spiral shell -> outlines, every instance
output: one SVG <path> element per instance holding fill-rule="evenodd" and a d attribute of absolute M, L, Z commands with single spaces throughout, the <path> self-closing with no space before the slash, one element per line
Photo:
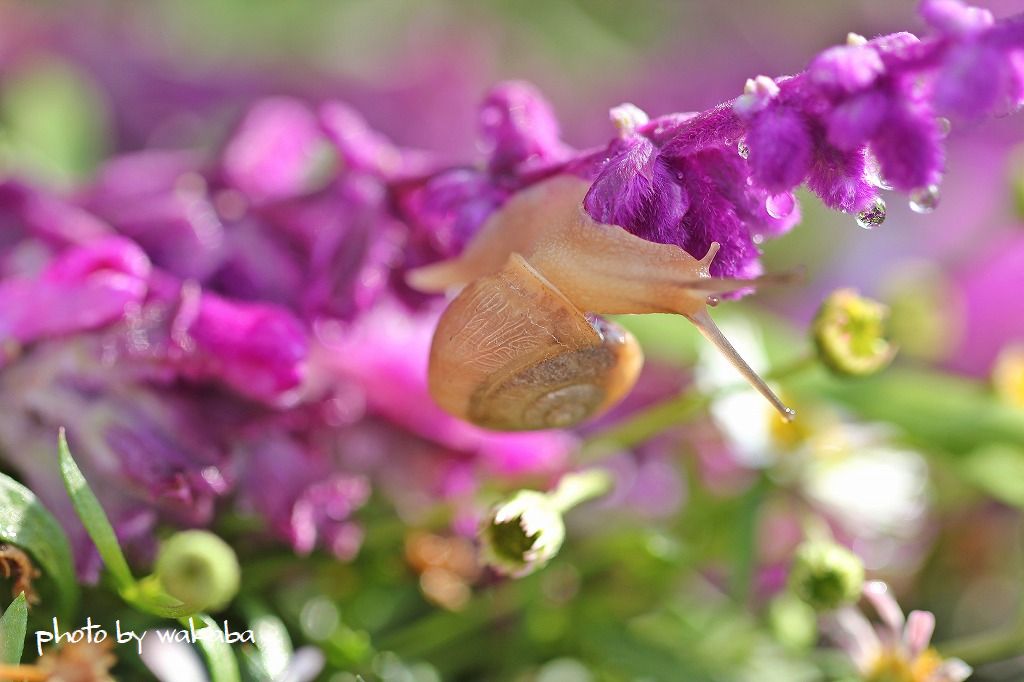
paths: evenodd
<path fill-rule="evenodd" d="M 439 321 L 430 354 L 429 387 L 432 396 L 446 410 L 480 426 L 501 430 L 531 430 L 572 426 L 603 411 L 621 399 L 634 385 L 644 358 L 634 337 L 615 323 L 582 313 L 521 256 L 514 253 L 500 272 L 473 281 L 451 303 Z"/>

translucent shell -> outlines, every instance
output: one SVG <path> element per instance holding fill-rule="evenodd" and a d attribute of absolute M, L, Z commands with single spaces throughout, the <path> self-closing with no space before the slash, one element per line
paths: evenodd
<path fill-rule="evenodd" d="M 619 326 L 600 318 L 586 316 L 520 255 L 512 253 L 503 270 L 475 280 L 454 299 L 440 319 L 431 350 L 428 379 L 430 394 L 446 411 L 484 427 L 501 430 L 527 430 L 570 427 L 613 406 L 632 389 L 643 363 L 643 354 L 633 336 Z"/>

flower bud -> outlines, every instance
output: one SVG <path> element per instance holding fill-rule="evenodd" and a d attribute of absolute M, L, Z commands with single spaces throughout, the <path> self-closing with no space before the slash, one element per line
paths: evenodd
<path fill-rule="evenodd" d="M 504 502 L 494 507 L 481 528 L 482 555 L 485 562 L 504 574 L 516 577 L 524 576 L 542 567 L 557 554 L 564 540 L 565 529 L 561 511 L 549 495 L 535 491 L 523 490 Z"/>
<path fill-rule="evenodd" d="M 852 289 L 840 289 L 831 293 L 822 304 L 812 324 L 812 334 L 820 359 L 837 374 L 849 376 L 865 376 L 878 372 L 889 364 L 897 351 L 885 338 L 888 309 L 882 303 L 860 296 Z"/>
<path fill-rule="evenodd" d="M 860 558 L 845 548 L 830 541 L 807 541 L 797 548 L 789 578 L 790 589 L 798 597 L 818 611 L 827 611 L 855 601 L 859 598 L 864 579 L 864 568 Z"/>
<path fill-rule="evenodd" d="M 225 607 L 238 593 L 240 578 L 240 565 L 232 548 L 218 536 L 204 530 L 191 530 L 174 534 L 162 544 L 156 562 L 155 573 L 164 590 L 190 607 L 199 610 L 217 611 Z"/>

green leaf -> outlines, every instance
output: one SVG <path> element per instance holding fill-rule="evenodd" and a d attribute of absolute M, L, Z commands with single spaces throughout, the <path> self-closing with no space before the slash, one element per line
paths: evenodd
<path fill-rule="evenodd" d="M 190 607 L 178 599 L 166 593 L 155 576 L 149 576 L 122 590 L 121 595 L 125 600 L 140 610 L 158 616 L 177 619 L 190 616 L 198 612 L 195 608 Z"/>
<path fill-rule="evenodd" d="M 965 458 L 962 468 L 965 477 L 991 496 L 1005 503 L 1024 508 L 1024 450 L 1005 445 L 996 444 L 984 447 L 972 453 Z"/>
<path fill-rule="evenodd" d="M 260 653 L 262 666 L 269 678 L 276 679 L 283 673 L 293 653 L 293 647 L 286 627 L 282 620 L 259 604 L 249 602 L 245 609 L 249 622 L 250 628 L 254 634 L 256 646 Z"/>
<path fill-rule="evenodd" d="M 18 665 L 21 660 L 26 633 L 28 613 L 25 595 L 23 591 L 9 606 L 0 618 L 0 664 Z"/>
<path fill-rule="evenodd" d="M 0 108 L 4 123 L 5 144 L 0 153 L 19 173 L 51 183 L 69 184 L 86 177 L 105 155 L 110 125 L 108 108 L 102 93 L 88 75 L 69 61 L 47 56 L 26 60 L 6 73 Z"/>
<path fill-rule="evenodd" d="M 220 639 L 214 638 L 207 639 L 197 639 L 196 644 L 203 653 L 206 660 L 211 682 L 240 682 L 241 677 L 238 664 L 230 645 Z M 218 631 L 219 627 L 211 617 L 205 614 L 201 614 L 193 618 L 183 618 L 179 620 L 184 627 L 190 627 L 190 620 L 200 620 L 206 626 Z M 196 628 L 197 633 L 201 630 Z"/>
<path fill-rule="evenodd" d="M 927 371 L 893 368 L 877 376 L 865 379 L 841 381 L 835 380 L 826 381 L 816 388 L 828 396 L 846 405 L 864 417 L 890 423 L 902 428 L 911 441 L 937 451 L 965 456 L 985 445 L 1002 444 L 1024 449 L 1024 423 L 1020 410 L 999 402 L 981 382 Z"/>
<path fill-rule="evenodd" d="M 6 475 L 0 474 L 0 540 L 23 549 L 31 555 L 45 577 L 55 584 L 58 603 L 55 610 L 66 618 L 75 610 L 78 599 L 78 586 L 75 577 L 71 549 L 62 527 L 29 489 Z"/>
<path fill-rule="evenodd" d="M 129 591 L 134 587 L 135 582 L 125 557 L 119 545 L 112 525 L 95 495 L 90 488 L 72 456 L 67 444 L 65 432 L 62 427 L 59 432 L 58 445 L 60 467 L 64 482 L 76 512 L 99 551 L 101 557 L 120 591 Z"/>

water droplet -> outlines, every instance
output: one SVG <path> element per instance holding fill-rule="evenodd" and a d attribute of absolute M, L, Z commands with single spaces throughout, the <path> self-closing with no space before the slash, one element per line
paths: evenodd
<path fill-rule="evenodd" d="M 792 214 L 796 203 L 795 198 L 791 192 L 784 192 L 769 196 L 765 199 L 765 207 L 767 212 L 772 218 L 779 219 L 785 218 Z"/>
<path fill-rule="evenodd" d="M 870 184 L 882 190 L 891 190 L 892 186 L 882 177 L 880 165 L 876 157 L 870 152 L 866 152 L 865 157 L 865 163 L 864 176 L 866 181 Z"/>
<path fill-rule="evenodd" d="M 876 197 L 871 205 L 866 209 L 857 214 L 856 221 L 861 228 L 870 230 L 880 225 L 885 221 L 886 215 L 886 205 L 883 199 Z"/>
<path fill-rule="evenodd" d="M 912 211 L 921 214 L 926 214 L 931 212 L 938 206 L 939 200 L 939 187 L 934 184 L 919 188 L 911 191 L 909 205 Z"/>
<path fill-rule="evenodd" d="M 750 150 L 745 141 L 745 138 L 740 138 L 737 144 L 737 151 L 740 157 L 747 159 L 749 156 Z"/>
<path fill-rule="evenodd" d="M 949 135 L 952 129 L 952 125 L 951 121 L 947 118 L 943 117 L 938 117 L 936 121 L 938 128 L 940 137 L 945 138 Z"/>

